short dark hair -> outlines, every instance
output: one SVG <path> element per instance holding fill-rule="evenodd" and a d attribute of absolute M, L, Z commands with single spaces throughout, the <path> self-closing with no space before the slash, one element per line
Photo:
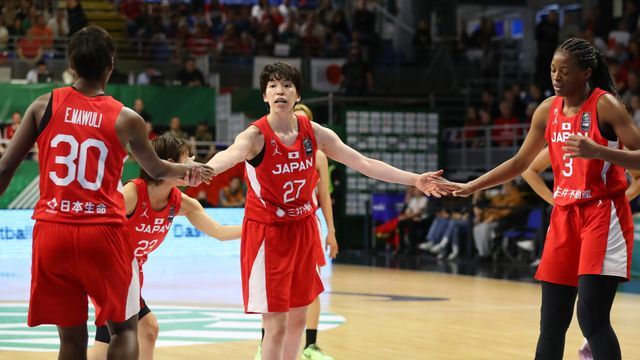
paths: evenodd
<path fill-rule="evenodd" d="M 266 91 L 266 88 L 269 81 L 278 80 L 292 81 L 299 95 L 302 89 L 302 75 L 300 70 L 294 66 L 284 62 L 277 61 L 272 64 L 265 65 L 260 75 L 260 88 L 263 95 Z"/>
<path fill-rule="evenodd" d="M 110 34 L 102 28 L 95 26 L 87 26 L 75 33 L 68 44 L 67 53 L 71 66 L 80 78 L 95 81 L 100 80 L 105 71 L 112 65 L 115 48 L 113 40 Z"/>
<path fill-rule="evenodd" d="M 175 137 L 167 133 L 164 134 L 153 139 L 151 143 L 158 157 L 164 160 L 171 160 L 178 162 L 183 155 L 189 155 L 190 151 L 189 144 L 184 139 Z M 150 176 L 144 169 L 140 168 L 140 178 L 149 183 L 156 185 L 163 183 L 163 180 L 157 180 Z"/>

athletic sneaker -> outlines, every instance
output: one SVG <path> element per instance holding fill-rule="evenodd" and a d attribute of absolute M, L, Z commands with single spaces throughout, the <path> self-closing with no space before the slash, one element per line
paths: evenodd
<path fill-rule="evenodd" d="M 579 360 L 593 360 L 593 356 L 591 352 L 590 347 L 588 343 L 585 338 L 585 340 L 583 344 L 579 350 L 578 353 Z"/>
<path fill-rule="evenodd" d="M 254 358 L 254 360 L 261 360 L 261 345 L 259 345 L 258 348 L 258 350 Z"/>
<path fill-rule="evenodd" d="M 333 357 L 327 355 L 323 353 L 319 347 L 315 344 L 308 345 L 302 352 L 301 360 L 333 360 Z"/>

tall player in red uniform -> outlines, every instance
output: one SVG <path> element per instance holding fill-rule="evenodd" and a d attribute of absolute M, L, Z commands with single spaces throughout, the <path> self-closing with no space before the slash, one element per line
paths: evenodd
<path fill-rule="evenodd" d="M 109 351 L 109 359 L 138 359 L 138 350 L 136 334 L 139 305 L 139 284 L 136 263 L 126 235 L 124 202 L 120 180 L 126 153 L 124 147 L 129 144 L 141 166 L 157 178 L 181 178 L 192 169 L 209 179 L 213 173 L 206 167 L 170 163 L 159 159 L 148 141 L 144 122 L 139 115 L 104 93 L 104 89 L 113 69 L 114 44 L 110 35 L 103 29 L 91 25 L 74 34 L 67 48 L 70 65 L 79 77 L 73 86 L 57 89 L 36 99 L 29 107 L 5 155 L 0 160 L 0 194 L 6 189 L 16 168 L 36 141 L 39 147 L 40 183 L 41 198 L 36 205 L 33 217 L 36 221 L 34 229 L 31 292 L 27 325 L 57 324 L 60 340 L 59 359 L 85 359 L 87 343 L 87 295 L 91 296 L 96 308 L 96 325 L 108 325 L 113 338 Z"/>
<path fill-rule="evenodd" d="M 141 168 L 140 177 L 124 184 L 124 195 L 127 218 L 126 225 L 129 231 L 129 238 L 134 254 L 138 261 L 141 291 L 143 284 L 143 264 L 147 261 L 148 255 L 159 247 L 170 230 L 174 216 L 186 216 L 190 223 L 209 236 L 222 240 L 239 239 L 241 232 L 241 225 L 223 226 L 208 216 L 199 202 L 181 192 L 176 186 L 187 185 L 182 179 L 156 180 Z M 138 315 L 138 340 L 140 351 L 139 360 L 153 359 L 153 353 L 159 330 L 157 319 L 141 296 L 141 309 Z M 155 151 L 161 159 L 186 164 L 189 154 L 189 144 L 184 140 L 165 133 L 151 141 Z M 106 359 L 110 336 L 106 326 L 97 327 L 94 345 L 89 354 L 89 360 Z"/>
<path fill-rule="evenodd" d="M 324 290 L 317 269 L 317 245 L 319 234 L 315 216 L 316 207 L 312 199 L 318 175 L 315 166 L 315 152 L 319 148 L 328 156 L 376 179 L 410 185 L 415 185 L 425 193 L 439 196 L 447 193 L 433 181 L 441 172 L 420 175 L 403 171 L 379 161 L 367 158 L 344 144 L 334 132 L 310 121 L 307 117 L 293 114 L 293 106 L 300 100 L 301 74 L 298 69 L 285 63 L 277 62 L 264 67 L 260 75 L 260 84 L 264 102 L 269 106 L 269 114 L 256 121 L 238 136 L 230 147 L 214 156 L 208 163 L 217 174 L 242 161 L 246 161 L 246 177 L 249 186 L 242 232 L 241 259 L 244 304 L 246 313 L 261 313 L 265 330 L 262 355 L 265 360 L 295 359 L 299 352 L 301 336 L 304 329 L 307 306 Z"/>
<path fill-rule="evenodd" d="M 530 130 L 522 146 L 516 155 L 485 175 L 466 184 L 450 184 L 455 196 L 463 196 L 508 181 L 526 170 L 547 142 L 554 176 L 553 210 L 541 261 L 536 276 L 542 285 L 541 330 L 536 351 L 536 359 L 562 359 L 566 332 L 570 323 L 576 298 L 578 297 L 577 313 L 580 327 L 591 347 L 595 360 L 616 360 L 621 358 L 620 346 L 610 323 L 610 312 L 619 281 L 628 281 L 633 241 L 633 226 L 629 204 L 624 195 L 627 184 L 623 168 L 601 160 L 572 159 L 563 148 L 569 135 L 578 133 L 606 147 L 621 148 L 622 144 L 631 149 L 640 149 L 640 134 L 619 100 L 605 60 L 602 55 L 585 40 L 572 38 L 566 41 L 555 52 L 551 65 L 551 77 L 556 95 L 545 100 L 535 111 Z"/>

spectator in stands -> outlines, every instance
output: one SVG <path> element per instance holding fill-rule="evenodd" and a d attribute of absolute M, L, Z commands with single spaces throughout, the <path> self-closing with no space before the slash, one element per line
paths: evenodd
<path fill-rule="evenodd" d="M 440 260 L 444 259 L 445 257 L 449 260 L 454 260 L 459 256 L 462 243 L 463 243 L 465 238 L 468 238 L 469 227 L 469 213 L 467 208 L 464 207 L 452 209 L 448 225 L 441 239 L 437 245 L 432 246 L 429 251 L 434 254 L 438 254 L 437 258 Z M 450 246 L 451 251 L 447 256 L 447 250 Z"/>
<path fill-rule="evenodd" d="M 465 121 L 463 127 L 464 141 L 467 143 L 464 145 L 473 147 L 477 142 L 479 135 L 480 137 L 481 132 L 474 128 L 482 125 L 478 111 L 474 106 L 470 105 L 467 108 Z"/>
<path fill-rule="evenodd" d="M 149 140 L 153 140 L 154 138 L 158 137 L 158 134 L 154 131 L 153 126 L 153 125 L 150 120 L 145 120 L 145 124 L 147 129 L 148 134 L 148 138 Z"/>
<path fill-rule="evenodd" d="M 133 110 L 145 120 L 150 122 L 152 121 L 152 117 L 149 113 L 145 111 L 145 105 L 143 99 L 139 98 L 138 98 L 134 100 L 134 103 Z"/>
<path fill-rule="evenodd" d="M 123 17 L 125 21 L 127 28 L 127 32 L 130 38 L 135 38 L 140 27 L 141 23 L 141 18 L 143 11 L 143 2 L 140 0 L 121 0 L 119 7 L 120 13 Z"/>
<path fill-rule="evenodd" d="M 214 156 L 216 152 L 216 148 L 213 143 L 214 139 L 213 133 L 210 131 L 208 126 L 206 122 L 199 122 L 194 135 L 191 139 L 193 145 L 193 149 L 192 151 L 196 157 L 196 161 L 200 162 L 205 163 L 209 160 Z M 197 142 L 208 142 L 211 144 L 194 144 Z"/>
<path fill-rule="evenodd" d="M 21 38 L 18 42 L 17 47 L 17 51 L 19 59 L 23 60 L 33 65 L 43 58 L 43 51 L 40 40 L 35 37 L 32 31 L 28 31 L 25 37 Z"/>
<path fill-rule="evenodd" d="M 537 46 L 536 67 L 536 82 L 544 92 L 551 89 L 551 78 L 549 75 L 549 64 L 558 45 L 559 29 L 557 11 L 550 11 L 547 16 L 543 17 L 541 21 L 536 25 L 535 32 L 535 37 Z"/>
<path fill-rule="evenodd" d="M 197 23 L 194 32 L 188 39 L 186 44 L 189 55 L 196 58 L 215 54 L 215 45 L 214 41 L 210 37 L 208 29 L 205 23 Z"/>
<path fill-rule="evenodd" d="M 7 49 L 8 45 L 9 37 L 9 31 L 5 25 L 5 22 L 4 17 L 0 16 L 0 50 L 4 50 Z"/>
<path fill-rule="evenodd" d="M 297 22 L 297 16 L 293 15 L 290 15 L 285 22 L 280 25 L 278 29 L 278 43 L 287 43 L 290 47 L 290 53 L 292 54 L 296 53 L 300 40 L 300 27 Z"/>
<path fill-rule="evenodd" d="M 629 106 L 630 102 L 631 96 L 635 94 L 640 94 L 640 84 L 638 78 L 638 74 L 634 72 L 629 72 L 627 79 L 626 86 L 623 90 L 619 91 L 620 99 L 625 105 Z"/>
<path fill-rule="evenodd" d="M 579 23 L 574 17 L 574 12 L 566 11 L 565 10 L 564 14 L 562 27 L 559 32 L 559 39 L 558 37 L 559 42 L 563 42 L 568 39 L 574 37 L 578 37 L 580 33 Z"/>
<path fill-rule="evenodd" d="M 68 36 L 71 36 L 84 27 L 88 25 L 87 17 L 79 1 L 80 0 L 67 0 L 67 16 L 69 32 Z"/>
<path fill-rule="evenodd" d="M 471 147 L 477 148 L 484 147 L 491 144 L 487 144 L 487 139 L 489 135 L 488 132 L 490 131 L 488 129 L 477 131 L 477 138 L 472 142 Z M 478 111 L 480 122 L 480 126 L 487 127 L 493 125 L 493 121 L 491 116 L 489 112 L 484 109 L 480 108 Z"/>
<path fill-rule="evenodd" d="M 419 249 L 425 251 L 431 251 L 433 248 L 438 246 L 448 232 L 450 224 L 451 216 L 450 212 L 446 208 L 441 207 L 436 213 L 434 218 L 428 229 L 427 234 L 425 238 L 426 241 L 420 244 L 419 245 Z"/>
<path fill-rule="evenodd" d="M 304 49 L 304 55 L 314 57 L 319 56 L 323 48 L 325 37 L 325 29 L 323 25 L 318 22 L 315 13 L 309 13 L 306 20 L 300 28 L 300 36 Z"/>
<path fill-rule="evenodd" d="M 238 48 L 238 55 L 244 56 L 248 56 L 252 55 L 255 47 L 254 39 L 251 36 L 248 31 L 243 31 L 241 34 L 240 38 L 240 42 Z"/>
<path fill-rule="evenodd" d="M 268 0 L 259 0 L 251 9 L 251 17 L 257 19 L 259 23 L 260 22 L 269 14 L 270 8 Z"/>
<path fill-rule="evenodd" d="M 238 53 L 238 49 L 240 45 L 240 40 L 235 28 L 235 24 L 227 24 L 225 28 L 224 33 L 220 39 L 218 46 L 218 52 L 223 59 L 227 58 L 229 59 Z"/>
<path fill-rule="evenodd" d="M 67 18 L 67 12 L 62 8 L 58 8 L 55 17 L 53 17 L 49 20 L 47 26 L 51 29 L 54 38 L 64 37 L 68 36 L 69 32 L 69 26 Z"/>
<path fill-rule="evenodd" d="M 298 11 L 297 7 L 291 4 L 291 0 L 283 0 L 281 4 L 279 5 L 277 9 L 286 22 L 291 16 L 296 17 L 297 17 Z"/>
<path fill-rule="evenodd" d="M 230 180 L 229 184 L 220 190 L 219 195 L 219 202 L 222 207 L 243 207 L 245 203 L 245 197 L 240 177 L 235 176 Z"/>
<path fill-rule="evenodd" d="M 492 241 L 496 231 L 500 225 L 505 223 L 512 215 L 516 214 L 518 209 L 524 202 L 523 195 L 515 186 L 512 181 L 502 184 L 502 194 L 496 196 L 491 199 L 488 207 L 484 208 L 479 208 L 475 211 L 476 215 L 476 224 L 473 229 L 474 240 L 478 254 L 481 259 L 487 259 L 492 253 Z"/>
<path fill-rule="evenodd" d="M 266 17 L 258 26 L 258 29 L 255 37 L 256 43 L 256 55 L 265 55 L 272 56 L 274 47 L 277 37 L 277 29 L 274 25 L 270 17 Z"/>
<path fill-rule="evenodd" d="M 429 59 L 429 53 L 432 41 L 430 29 L 428 21 L 425 19 L 421 19 L 418 24 L 413 40 L 414 52 L 415 60 L 419 63 L 424 64 L 428 63 Z"/>
<path fill-rule="evenodd" d="M 501 127 L 492 130 L 492 139 L 495 144 L 500 147 L 517 146 L 518 142 L 517 134 L 521 134 L 521 131 L 517 131 L 512 128 L 512 125 L 518 125 L 518 120 L 513 113 L 512 108 L 512 104 L 507 101 L 502 101 L 499 106 L 501 115 L 496 119 L 493 125 Z"/>
<path fill-rule="evenodd" d="M 172 117 L 170 121 L 168 133 L 175 137 L 180 138 L 187 140 L 189 139 L 189 135 L 181 128 L 181 122 L 179 117 L 175 116 L 173 117 Z"/>
<path fill-rule="evenodd" d="M 492 90 L 488 88 L 485 88 L 481 96 L 481 103 L 479 108 L 489 113 L 490 117 L 493 119 L 497 118 L 500 114 L 499 105 L 498 101 L 496 100 Z"/>
<path fill-rule="evenodd" d="M 204 77 L 201 71 L 196 68 L 196 63 L 194 58 L 188 58 L 183 67 L 177 74 L 177 79 L 181 84 L 183 86 L 204 86 L 205 84 Z"/>
<path fill-rule="evenodd" d="M 11 120 L 11 124 L 5 127 L 4 132 L 4 137 L 7 141 L 8 140 L 12 139 L 20 124 L 22 119 L 22 116 L 20 112 L 16 111 L 12 113 Z"/>
<path fill-rule="evenodd" d="M 36 21 L 30 30 L 33 34 L 35 38 L 39 40 L 44 52 L 52 51 L 53 45 L 53 31 L 48 27 L 46 18 L 41 14 L 37 14 Z"/>
<path fill-rule="evenodd" d="M 27 83 L 31 84 L 40 83 L 50 83 L 53 81 L 53 77 L 47 67 L 47 63 L 43 60 L 37 61 L 36 67 L 32 69 L 27 73 L 26 78 Z"/>
<path fill-rule="evenodd" d="M 363 96 L 373 91 L 373 75 L 369 66 L 363 59 L 361 48 L 356 45 L 352 45 L 349 50 L 346 63 L 342 67 L 342 72 L 343 76 L 341 86 L 341 90 L 348 96 Z"/>
<path fill-rule="evenodd" d="M 335 32 L 331 37 L 331 39 L 326 48 L 324 52 L 324 57 L 335 58 L 344 58 L 347 54 L 346 46 L 345 44 L 346 42 L 342 35 Z"/>
<path fill-rule="evenodd" d="M 161 75 L 160 71 L 157 70 L 153 64 L 148 64 L 143 72 L 137 75 L 136 84 L 139 85 L 148 85 L 156 83 L 158 79 Z"/>
<path fill-rule="evenodd" d="M 353 30 L 357 31 L 363 34 L 367 37 L 375 37 L 376 35 L 374 28 L 376 23 L 375 18 L 375 14 L 370 10 L 368 8 L 367 0 L 358 0 L 354 11 L 353 12 L 353 19 L 352 23 L 353 27 Z"/>
<path fill-rule="evenodd" d="M 417 243 L 424 235 L 423 229 L 426 227 L 424 222 L 427 217 L 426 210 L 428 201 L 426 196 L 421 192 L 417 190 L 414 186 L 408 186 L 405 197 L 405 205 L 403 210 L 398 217 L 398 223 L 397 228 L 399 235 L 399 244 L 396 250 L 398 254 L 406 250 L 412 253 Z"/>
<path fill-rule="evenodd" d="M 481 18 L 480 26 L 475 30 L 472 33 L 468 40 L 468 47 L 471 48 L 482 49 L 480 50 L 487 51 L 490 47 L 491 43 L 495 36 L 497 35 L 495 29 L 495 25 L 492 19 L 486 18 Z"/>
<path fill-rule="evenodd" d="M 23 18 L 22 22 L 22 26 L 25 32 L 27 32 L 36 24 L 39 13 L 35 5 L 28 5 L 28 9 L 27 16 Z"/>
<path fill-rule="evenodd" d="M 344 10 L 340 9 L 335 9 L 337 10 L 332 11 L 330 20 L 328 24 L 328 34 L 338 34 L 345 39 L 350 39 L 351 30 L 350 30 Z M 320 16 L 319 19 L 323 19 Z"/>
<path fill-rule="evenodd" d="M 20 37 L 25 35 L 26 33 L 23 28 L 22 25 L 22 21 L 23 20 L 18 17 L 16 17 L 12 22 L 10 26 L 7 27 L 10 36 L 15 37 Z"/>
<path fill-rule="evenodd" d="M 640 46 L 637 40 L 633 40 L 629 42 L 627 51 L 629 56 L 625 61 L 621 63 L 619 77 L 621 81 L 627 81 L 627 77 L 629 72 L 640 73 Z"/>
<path fill-rule="evenodd" d="M 629 33 L 633 33 L 637 31 L 639 15 L 640 13 L 637 5 L 637 1 L 632 0 L 625 1 L 623 17 L 622 16 L 621 22 L 622 28 Z"/>

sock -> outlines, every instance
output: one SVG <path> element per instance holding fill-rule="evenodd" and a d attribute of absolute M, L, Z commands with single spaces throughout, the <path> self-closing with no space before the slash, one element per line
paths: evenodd
<path fill-rule="evenodd" d="M 305 348 L 309 346 L 309 345 L 316 344 L 318 330 L 316 329 L 307 329 L 306 332 L 306 341 Z"/>
<path fill-rule="evenodd" d="M 262 332 L 261 343 L 263 342 L 265 333 L 265 329 L 263 328 L 262 327 L 261 332 Z"/>

